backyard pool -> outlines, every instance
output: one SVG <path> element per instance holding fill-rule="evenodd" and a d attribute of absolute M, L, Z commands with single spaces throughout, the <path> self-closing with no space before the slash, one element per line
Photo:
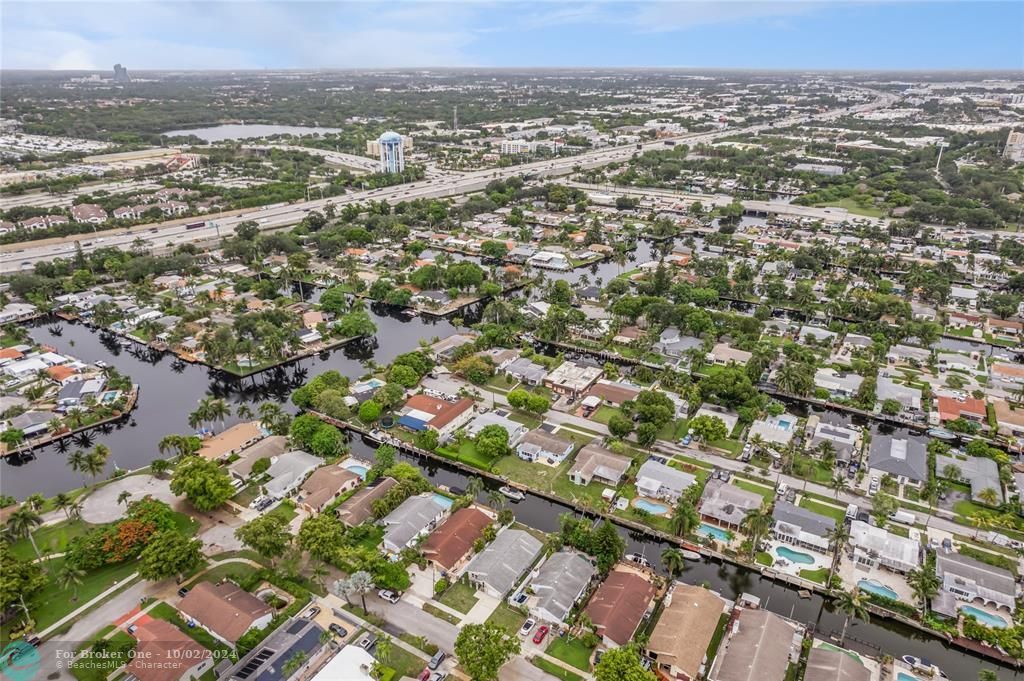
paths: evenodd
<path fill-rule="evenodd" d="M 368 469 L 365 465 L 363 465 L 356 463 L 344 464 L 344 468 L 358 475 L 365 480 Z"/>
<path fill-rule="evenodd" d="M 695 532 L 699 535 L 714 539 L 718 541 L 729 541 L 730 535 L 727 531 L 717 527 L 705 523 L 701 523 Z"/>
<path fill-rule="evenodd" d="M 896 677 L 897 681 L 919 681 L 918 678 L 905 672 L 899 671 Z"/>
<path fill-rule="evenodd" d="M 791 548 L 783 546 L 779 546 L 775 548 L 775 552 L 778 556 L 791 562 L 799 564 L 812 565 L 815 563 L 815 559 L 809 554 L 791 549 Z"/>
<path fill-rule="evenodd" d="M 669 507 L 666 505 L 658 502 L 654 502 L 640 497 L 633 502 L 633 506 L 653 515 L 664 515 L 669 511 Z"/>
<path fill-rule="evenodd" d="M 440 505 L 446 509 L 450 508 L 453 503 L 453 499 L 438 493 L 433 494 L 433 499 Z"/>
<path fill-rule="evenodd" d="M 120 391 L 114 390 L 104 392 L 100 397 L 101 404 L 109 404 L 117 400 L 120 395 Z"/>
<path fill-rule="evenodd" d="M 970 615 L 976 618 L 980 624 L 993 628 L 1006 628 L 1008 625 L 1007 621 L 1003 618 L 970 605 L 963 605 L 959 610 L 965 615 Z"/>
<path fill-rule="evenodd" d="M 858 588 L 878 596 L 888 598 L 892 600 L 899 600 L 898 593 L 874 580 L 862 579 L 858 583 Z"/>

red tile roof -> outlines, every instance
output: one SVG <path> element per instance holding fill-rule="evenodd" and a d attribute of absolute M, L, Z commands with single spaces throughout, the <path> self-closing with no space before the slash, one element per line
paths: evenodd
<path fill-rule="evenodd" d="M 636 571 L 616 570 L 611 572 L 592 597 L 586 609 L 599 634 L 608 638 L 620 645 L 626 645 L 631 639 L 656 592 L 655 586 Z"/>
<path fill-rule="evenodd" d="M 404 406 L 434 415 L 427 424 L 432 428 L 437 429 L 442 428 L 467 410 L 473 407 L 473 401 L 465 397 L 454 403 L 421 394 L 416 394 L 409 398 Z"/>
<path fill-rule="evenodd" d="M 163 620 L 151 619 L 137 626 L 133 634 L 138 641 L 135 656 L 127 668 L 128 672 L 140 681 L 177 681 L 190 669 L 212 655 L 210 651 L 185 634 L 175 626 Z"/>
<path fill-rule="evenodd" d="M 469 507 L 461 509 L 452 515 L 450 519 L 433 532 L 422 545 L 424 555 L 446 569 L 451 569 L 469 552 L 477 538 L 481 536 L 484 529 L 493 522 L 490 517 L 476 508 Z"/>
<path fill-rule="evenodd" d="M 937 399 L 937 405 L 941 421 L 954 420 L 958 418 L 963 414 L 974 416 L 978 418 L 985 418 L 987 414 L 986 403 L 982 400 L 969 397 L 961 401 L 951 397 L 939 396 Z"/>

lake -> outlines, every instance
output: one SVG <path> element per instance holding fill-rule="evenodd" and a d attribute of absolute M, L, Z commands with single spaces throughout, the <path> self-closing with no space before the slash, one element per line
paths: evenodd
<path fill-rule="evenodd" d="M 225 124 L 208 127 L 168 131 L 160 134 L 171 137 L 192 135 L 208 142 L 217 142 L 230 140 L 267 137 L 280 134 L 301 135 L 310 135 L 340 132 L 339 128 L 311 127 L 265 124 Z"/>

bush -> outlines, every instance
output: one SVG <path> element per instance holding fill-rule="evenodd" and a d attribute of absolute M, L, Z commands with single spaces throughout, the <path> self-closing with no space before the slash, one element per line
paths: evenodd
<path fill-rule="evenodd" d="M 434 586 L 434 592 L 435 596 L 439 596 L 447 590 L 450 585 L 446 578 L 442 577 L 443 578 L 438 579 Z"/>

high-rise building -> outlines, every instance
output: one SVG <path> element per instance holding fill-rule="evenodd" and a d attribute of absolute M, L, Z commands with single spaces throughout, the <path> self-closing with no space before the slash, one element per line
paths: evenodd
<path fill-rule="evenodd" d="M 131 82 L 131 79 L 126 68 L 119 63 L 114 65 L 113 70 L 113 78 L 114 82 Z"/>
<path fill-rule="evenodd" d="M 404 172 L 405 165 L 404 160 L 404 145 L 402 135 L 392 131 L 387 131 L 380 136 L 377 141 L 379 148 L 380 170 L 384 173 L 399 173 Z"/>
<path fill-rule="evenodd" d="M 1016 163 L 1024 162 L 1024 132 L 1019 132 L 1011 129 L 1007 139 L 1003 154 L 1004 157 Z"/>

